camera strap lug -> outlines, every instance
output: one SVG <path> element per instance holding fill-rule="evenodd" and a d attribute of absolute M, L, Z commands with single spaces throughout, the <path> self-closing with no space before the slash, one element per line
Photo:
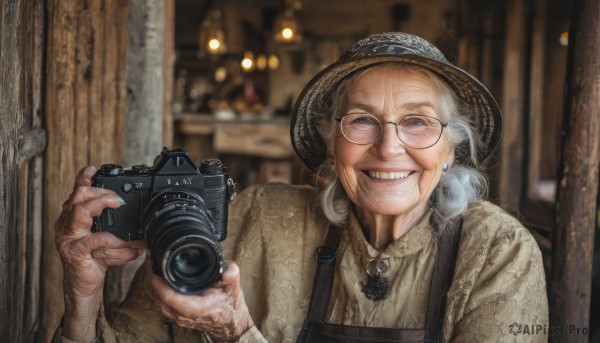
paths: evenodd
<path fill-rule="evenodd" d="M 230 178 L 227 181 L 227 195 L 228 203 L 229 203 L 233 202 L 237 195 L 236 190 L 236 185 L 234 181 Z"/>

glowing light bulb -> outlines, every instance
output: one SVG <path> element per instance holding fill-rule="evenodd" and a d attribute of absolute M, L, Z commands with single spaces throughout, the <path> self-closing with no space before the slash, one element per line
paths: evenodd
<path fill-rule="evenodd" d="M 240 64 L 244 71 L 248 71 L 252 70 L 254 66 L 254 62 L 253 60 L 254 58 L 252 52 L 247 51 L 246 53 L 245 51 L 244 57 L 241 62 Z"/>
<path fill-rule="evenodd" d="M 279 66 L 279 61 L 278 57 L 274 54 L 271 54 L 268 59 L 268 65 L 270 69 L 274 70 L 278 68 Z"/>
<path fill-rule="evenodd" d="M 565 31 L 560 34 L 559 41 L 562 46 L 568 46 L 569 36 L 568 32 Z"/>
<path fill-rule="evenodd" d="M 241 63 L 242 68 L 246 69 L 250 69 L 252 67 L 253 63 L 250 59 L 246 58 L 244 58 Z"/>
<path fill-rule="evenodd" d="M 224 81 L 227 75 L 227 72 L 225 68 L 221 67 L 220 67 L 216 69 L 214 77 L 217 82 L 221 82 Z"/>
<path fill-rule="evenodd" d="M 218 50 L 221 45 L 220 41 L 218 39 L 212 38 L 208 43 L 208 47 L 212 50 Z"/>
<path fill-rule="evenodd" d="M 265 54 L 261 54 L 257 57 L 256 62 L 256 68 L 259 70 L 264 70 L 266 69 L 268 64 L 267 57 Z"/>
<path fill-rule="evenodd" d="M 293 38 L 294 34 L 293 30 L 291 28 L 285 27 L 287 28 L 283 28 L 281 32 L 282 37 L 286 40 L 290 40 Z"/>

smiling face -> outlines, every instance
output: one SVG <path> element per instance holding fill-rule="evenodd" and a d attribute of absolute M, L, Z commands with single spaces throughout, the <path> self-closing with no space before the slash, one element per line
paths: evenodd
<path fill-rule="evenodd" d="M 445 132 L 435 145 L 425 149 L 415 149 L 407 147 L 398 137 L 395 125 L 389 124 L 384 125 L 379 140 L 371 144 L 357 145 L 344 138 L 338 125 L 333 148 L 332 165 L 350 199 L 358 208 L 359 212 L 365 211 L 369 214 L 395 216 L 410 214 L 420 218 L 428 207 L 428 200 L 439 181 L 443 172 L 442 167 L 444 163 L 452 164 L 453 156 L 453 147 L 448 143 Z M 407 115 L 424 115 L 441 119 L 438 92 L 431 80 L 425 73 L 388 65 L 368 70 L 349 85 L 346 92 L 346 101 L 339 116 L 350 114 L 363 113 L 375 116 L 382 122 L 396 122 Z"/>

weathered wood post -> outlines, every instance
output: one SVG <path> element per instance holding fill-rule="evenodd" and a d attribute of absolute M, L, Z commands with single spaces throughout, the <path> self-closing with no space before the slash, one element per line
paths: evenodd
<path fill-rule="evenodd" d="M 162 147 L 163 80 L 164 42 L 165 16 L 165 0 L 153 0 L 151 1 L 132 1 L 129 8 L 128 29 L 128 50 L 126 68 L 126 105 L 123 156 L 123 166 L 130 166 L 136 164 L 150 164 Z"/>
<path fill-rule="evenodd" d="M 140 164 L 151 165 L 155 157 L 160 151 L 163 145 L 163 102 L 164 76 L 163 72 L 165 56 L 165 0 L 150 0 L 148 1 L 131 1 L 129 6 L 128 27 L 128 43 L 126 63 L 126 92 L 125 119 L 123 137 L 123 158 L 121 162 L 124 167 Z M 106 280 L 105 303 L 107 310 L 122 299 L 136 269 L 143 261 L 143 257 L 124 266 L 109 269 Z"/>
<path fill-rule="evenodd" d="M 593 0 L 576 0 L 572 17 L 569 38 L 569 49 L 567 79 L 567 93 L 563 131 L 561 161 L 559 173 L 556 215 L 556 225 L 553 237 L 552 268 L 550 291 L 550 326 L 563 326 L 569 330 L 571 325 L 580 328 L 589 328 L 592 266 L 596 206 L 599 182 L 600 146 L 600 2 Z M 553 342 L 587 342 L 587 335 L 577 335 L 572 333 L 565 335 L 552 335 L 548 338 Z"/>

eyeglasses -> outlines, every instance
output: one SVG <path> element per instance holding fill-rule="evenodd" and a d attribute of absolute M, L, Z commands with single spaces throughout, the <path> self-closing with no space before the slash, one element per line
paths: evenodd
<path fill-rule="evenodd" d="M 396 121 L 390 121 L 382 122 L 376 117 L 372 115 L 364 113 L 351 113 L 339 118 L 335 119 L 341 123 L 341 132 L 346 139 L 354 144 L 363 145 L 371 144 L 377 141 L 381 136 L 384 124 L 391 124 L 396 126 L 396 132 L 399 138 L 406 146 L 416 149 L 423 149 L 428 148 L 434 145 L 438 142 L 447 123 L 442 123 L 438 118 L 422 115 L 407 115 Z"/>

